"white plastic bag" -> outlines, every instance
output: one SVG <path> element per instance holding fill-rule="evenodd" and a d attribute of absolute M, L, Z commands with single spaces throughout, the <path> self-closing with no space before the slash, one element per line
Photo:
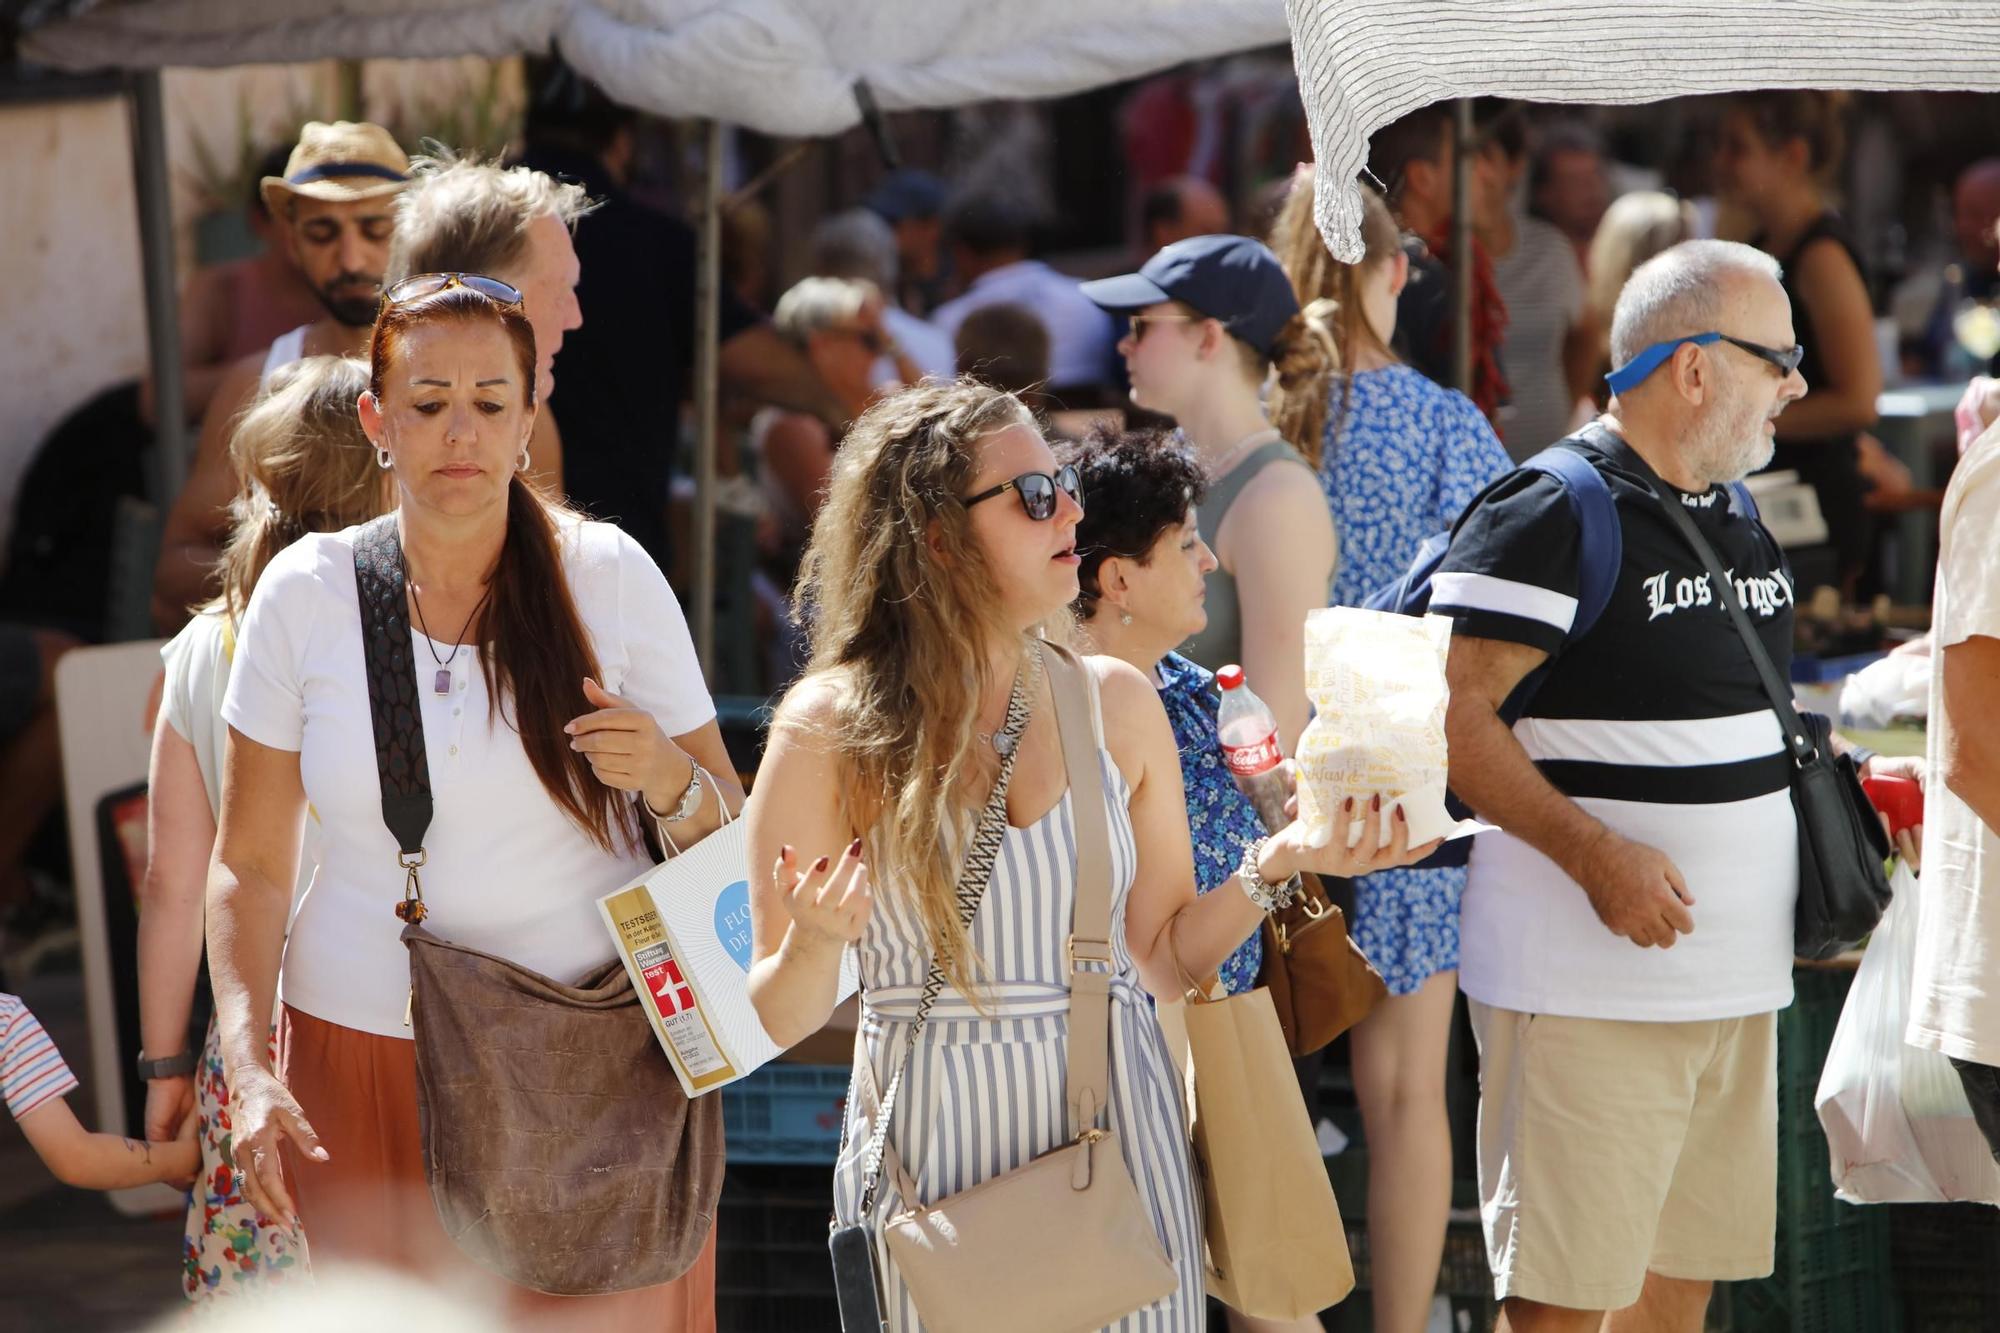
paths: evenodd
<path fill-rule="evenodd" d="M 1365 804 L 1376 792 L 1395 799 L 1380 812 L 1385 821 L 1399 804 L 1407 821 L 1409 845 L 1470 835 L 1487 827 L 1472 820 L 1454 821 L 1445 804 L 1448 764 L 1445 720 L 1449 696 L 1446 673 L 1452 621 L 1440 615 L 1415 616 L 1339 607 L 1311 611 L 1305 622 L 1306 685 L 1316 712 L 1297 745 L 1298 815 L 1311 845 L 1324 848 L 1339 834 L 1352 846 L 1365 830 L 1365 815 L 1357 815 L 1345 830 L 1339 829 L 1341 804 L 1350 797 Z"/>
<path fill-rule="evenodd" d="M 1869 942 L 1842 1011 L 1816 1093 L 1815 1106 L 1828 1139 L 1832 1174 L 1838 1197 L 1852 1203 L 1975 1201 L 2000 1205 L 2000 1167 L 1977 1126 L 1958 1076 L 1945 1055 L 1904 1043 L 1911 1002 L 1919 881 L 1899 864 L 1893 880 L 1894 898 Z"/>

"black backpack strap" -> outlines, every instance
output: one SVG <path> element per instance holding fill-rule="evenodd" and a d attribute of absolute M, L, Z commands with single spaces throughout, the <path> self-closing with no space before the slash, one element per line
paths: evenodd
<path fill-rule="evenodd" d="M 396 518 L 393 513 L 372 521 L 358 530 L 354 543 L 354 565 L 362 629 L 363 653 L 384 821 L 399 843 L 399 863 L 406 871 L 405 898 L 396 910 L 399 918 L 414 926 L 426 914 L 416 873 L 425 860 L 423 841 L 433 817 L 433 803 L 407 611 L 404 569 Z"/>

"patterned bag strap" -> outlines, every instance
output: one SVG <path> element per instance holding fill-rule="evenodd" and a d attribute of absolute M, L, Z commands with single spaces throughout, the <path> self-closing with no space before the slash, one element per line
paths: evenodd
<path fill-rule="evenodd" d="M 1007 797 L 1021 734 L 1029 717 L 1030 686 L 1040 667 L 1040 656 L 1032 651 L 1010 694 L 1005 724 L 993 741 L 1002 758 L 993 788 L 976 826 L 955 891 L 961 929 L 968 929 L 989 884 L 1007 824 Z M 865 1217 L 873 1210 L 881 1182 L 888 1133 L 908 1064 L 946 981 L 941 960 L 934 955 L 919 997 L 904 1057 L 878 1103 L 865 1163 L 864 1191 L 858 1216 Z M 863 1072 L 873 1077 L 864 1057 Z"/>
<path fill-rule="evenodd" d="M 416 872 L 425 862 L 424 841 L 434 810 L 407 611 L 405 575 L 395 513 L 372 520 L 357 532 L 352 550 L 362 627 L 362 642 L 383 817 L 399 846 L 399 863 L 406 873 L 405 896 L 396 909 L 397 918 L 415 926 L 426 913 Z"/>

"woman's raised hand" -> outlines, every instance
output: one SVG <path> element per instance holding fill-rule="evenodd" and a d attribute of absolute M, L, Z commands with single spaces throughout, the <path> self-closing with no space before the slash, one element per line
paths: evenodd
<path fill-rule="evenodd" d="M 655 813 L 671 812 L 691 778 L 695 762 L 662 731 L 653 714 L 610 692 L 592 678 L 582 681 L 585 698 L 597 710 L 580 716 L 565 725 L 572 749 L 583 753 L 600 782 L 615 789 L 640 792 Z"/>
<path fill-rule="evenodd" d="M 801 867 L 793 847 L 784 845 L 773 869 L 773 879 L 794 922 L 794 936 L 802 935 L 819 942 L 853 943 L 861 939 L 872 910 L 872 892 L 867 868 L 862 859 L 862 841 L 857 838 L 837 860 L 823 855 L 809 866 Z"/>

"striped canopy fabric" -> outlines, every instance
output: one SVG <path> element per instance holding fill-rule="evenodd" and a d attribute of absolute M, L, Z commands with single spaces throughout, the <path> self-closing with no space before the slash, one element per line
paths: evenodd
<path fill-rule="evenodd" d="M 1912 0 L 1286 0 L 1299 82 L 1323 184 L 1316 196 L 1317 221 L 1334 255 L 1350 263 L 1361 258 L 1359 177 L 1364 169 L 1370 135 L 1418 107 L 1446 99 L 1485 95 L 1546 102 L 1629 104 L 1678 96 L 1776 88 L 2000 91 L 2000 2 L 1938 3 Z"/>

